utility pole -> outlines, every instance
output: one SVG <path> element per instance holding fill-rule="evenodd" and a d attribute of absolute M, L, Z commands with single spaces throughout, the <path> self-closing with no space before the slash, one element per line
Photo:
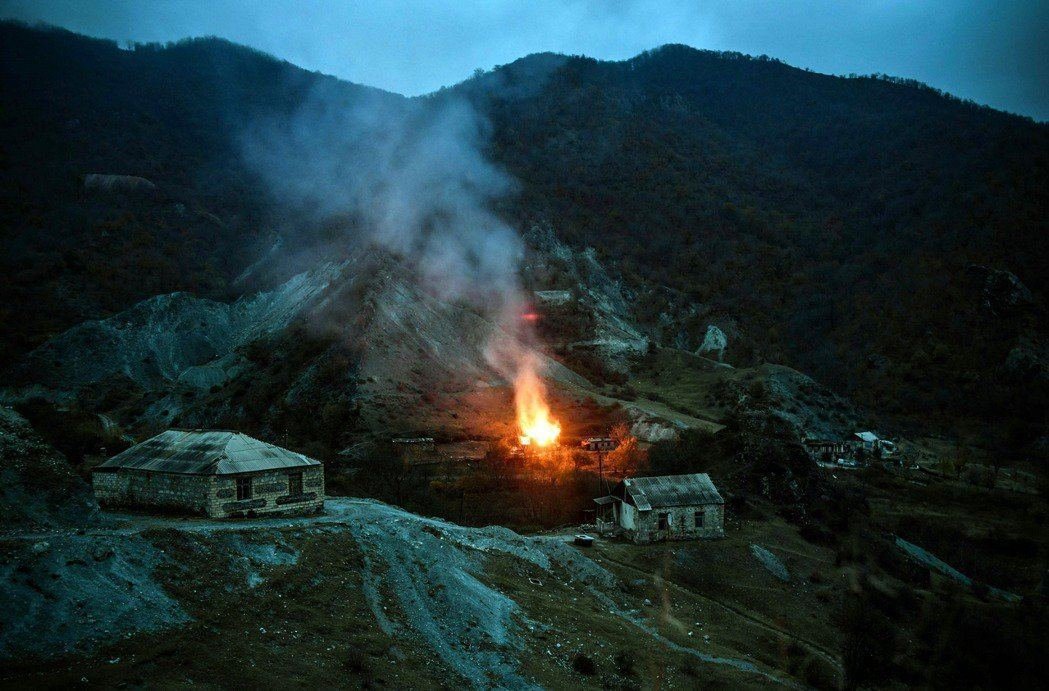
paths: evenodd
<path fill-rule="evenodd" d="M 612 451 L 619 447 L 619 442 L 611 438 L 605 437 L 594 437 L 585 439 L 581 443 L 581 447 L 586 451 L 596 453 L 597 455 L 599 471 L 598 484 L 598 489 L 599 495 L 607 495 L 610 491 L 603 478 L 603 457 L 606 452 Z"/>

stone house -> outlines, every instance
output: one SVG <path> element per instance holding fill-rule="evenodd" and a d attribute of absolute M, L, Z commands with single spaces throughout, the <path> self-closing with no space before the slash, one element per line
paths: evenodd
<path fill-rule="evenodd" d="M 849 444 L 845 441 L 826 439 L 810 439 L 804 439 L 803 444 L 810 457 L 817 461 L 828 463 L 836 463 L 838 459 L 851 456 L 852 452 Z"/>
<path fill-rule="evenodd" d="M 724 502 L 707 473 L 683 475 L 627 478 L 616 485 L 608 496 L 597 499 L 597 526 L 600 533 L 622 535 L 636 543 L 646 543 L 658 541 L 724 537 Z"/>
<path fill-rule="evenodd" d="M 432 437 L 403 437 L 390 440 L 393 449 L 398 458 L 410 465 L 436 461 L 436 444 Z"/>
<path fill-rule="evenodd" d="M 324 470 L 319 461 L 236 432 L 207 430 L 168 430 L 128 449 L 93 469 L 92 482 L 96 499 L 102 508 L 121 508 L 226 518 L 279 514 L 311 514 L 323 511 L 324 489 Z"/>
<path fill-rule="evenodd" d="M 891 456 L 896 450 L 896 445 L 892 441 L 880 438 L 877 434 L 868 431 L 854 433 L 850 439 L 850 442 L 854 448 L 862 450 L 870 454 L 881 457 Z"/>

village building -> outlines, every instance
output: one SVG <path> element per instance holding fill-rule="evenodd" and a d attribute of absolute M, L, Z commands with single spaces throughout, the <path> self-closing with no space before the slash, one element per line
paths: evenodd
<path fill-rule="evenodd" d="M 863 450 L 870 454 L 882 456 L 888 456 L 894 454 L 896 450 L 896 446 L 892 441 L 878 437 L 878 435 L 869 431 L 857 432 L 853 434 L 850 440 L 854 448 Z"/>
<path fill-rule="evenodd" d="M 572 301 L 573 297 L 572 291 L 568 290 L 539 290 L 534 292 L 535 297 L 539 302 L 547 305 L 558 306 L 565 305 Z"/>
<path fill-rule="evenodd" d="M 319 461 L 236 432 L 207 430 L 168 430 L 130 448 L 94 468 L 92 480 L 96 499 L 102 508 L 116 508 L 228 518 L 278 514 L 309 514 L 323 511 L 324 471 Z"/>
<path fill-rule="evenodd" d="M 807 439 L 803 441 L 804 446 L 810 457 L 817 461 L 828 463 L 834 463 L 839 459 L 847 457 L 851 455 L 851 451 L 847 442 L 834 440 L 822 439 Z"/>
<path fill-rule="evenodd" d="M 707 473 L 683 475 L 627 478 L 618 483 L 609 495 L 597 499 L 597 527 L 599 533 L 621 535 L 637 543 L 648 543 L 658 541 L 724 537 L 724 502 Z"/>
<path fill-rule="evenodd" d="M 397 457 L 409 464 L 432 462 L 436 460 L 436 445 L 433 437 L 402 437 L 390 439 L 390 442 Z"/>
<path fill-rule="evenodd" d="M 452 464 L 461 463 L 477 464 L 485 460 L 491 448 L 491 443 L 486 440 L 461 440 L 463 441 L 440 443 L 436 445 L 436 455 L 439 461 Z"/>

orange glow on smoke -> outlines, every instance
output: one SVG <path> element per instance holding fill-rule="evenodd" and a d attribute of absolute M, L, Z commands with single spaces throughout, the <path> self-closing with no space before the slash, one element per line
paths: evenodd
<path fill-rule="evenodd" d="M 561 431 L 561 425 L 551 417 L 549 407 L 545 400 L 545 388 L 536 373 L 533 363 L 529 362 L 519 373 L 514 383 L 517 419 L 521 434 L 519 440 L 522 446 L 534 445 L 541 447 L 549 446 L 556 441 Z"/>

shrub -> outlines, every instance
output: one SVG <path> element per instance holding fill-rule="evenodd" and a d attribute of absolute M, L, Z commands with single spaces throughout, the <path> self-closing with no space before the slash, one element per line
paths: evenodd
<path fill-rule="evenodd" d="M 358 674 L 364 674 L 370 672 L 370 662 L 367 653 L 355 646 L 351 645 L 347 653 L 344 663 L 345 668 L 349 671 Z"/>
<path fill-rule="evenodd" d="M 614 661 L 620 674 L 624 676 L 631 677 L 636 676 L 636 657 L 632 651 L 619 651 L 614 657 Z"/>
<path fill-rule="evenodd" d="M 596 674 L 597 670 L 597 666 L 593 659 L 583 653 L 575 653 L 572 657 L 571 661 L 572 667 L 578 673 L 589 676 Z"/>

